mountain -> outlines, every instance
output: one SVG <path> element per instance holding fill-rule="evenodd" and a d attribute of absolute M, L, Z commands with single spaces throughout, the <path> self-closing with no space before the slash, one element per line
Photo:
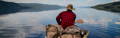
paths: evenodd
<path fill-rule="evenodd" d="M 0 15 L 8 14 L 11 13 L 19 11 L 21 8 L 22 10 L 22 6 L 19 5 L 19 4 L 11 2 L 0 1 Z"/>
<path fill-rule="evenodd" d="M 0 0 L 0 15 L 4 15 L 13 13 L 22 12 L 37 12 L 50 10 L 54 10 L 64 8 L 63 6 L 55 5 L 44 4 L 36 3 L 18 3 L 10 2 L 2 1 Z"/>
<path fill-rule="evenodd" d="M 114 2 L 106 4 L 102 4 L 91 7 L 99 10 L 102 10 L 114 12 L 120 12 L 120 1 L 116 2 Z"/>

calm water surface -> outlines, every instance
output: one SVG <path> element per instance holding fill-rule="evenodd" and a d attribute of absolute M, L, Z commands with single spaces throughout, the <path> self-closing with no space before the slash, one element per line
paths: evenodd
<path fill-rule="evenodd" d="M 20 12 L 12 14 L 4 15 L 5 16 L 0 16 L 0 38 L 44 38 L 45 34 L 45 30 L 44 29 L 45 25 L 50 24 L 57 24 L 55 18 L 61 11 L 66 10 L 64 9 L 60 9 L 58 10 L 50 10 L 46 11 L 34 12 Z M 90 30 L 88 31 L 90 32 L 88 38 L 120 38 L 120 23 L 119 25 L 120 21 L 120 15 L 119 13 L 115 13 L 104 11 L 102 11 L 90 8 L 75 8 L 77 9 L 73 11 L 76 13 L 77 17 L 76 19 L 82 19 L 86 22 L 83 24 L 76 23 L 76 25 L 77 25 L 82 29 Z"/>

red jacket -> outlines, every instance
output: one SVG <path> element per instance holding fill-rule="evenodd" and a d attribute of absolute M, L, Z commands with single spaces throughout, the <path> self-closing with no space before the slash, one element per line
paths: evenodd
<path fill-rule="evenodd" d="M 61 12 L 56 18 L 58 24 L 62 26 L 63 29 L 67 28 L 66 27 L 74 25 L 76 16 L 72 11 L 63 11 L 65 12 Z"/>

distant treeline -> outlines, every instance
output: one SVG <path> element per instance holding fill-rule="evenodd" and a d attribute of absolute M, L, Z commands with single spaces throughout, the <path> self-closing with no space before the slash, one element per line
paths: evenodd
<path fill-rule="evenodd" d="M 103 10 L 115 12 L 120 12 L 120 1 L 117 1 L 119 2 L 115 2 L 106 4 L 97 5 L 92 7 L 93 8 L 101 10 Z"/>
<path fill-rule="evenodd" d="M 11 2 L 8 2 L 0 0 L 0 15 L 8 14 L 11 13 L 19 11 L 21 8 L 22 10 L 22 6 L 19 5 L 19 4 Z"/>

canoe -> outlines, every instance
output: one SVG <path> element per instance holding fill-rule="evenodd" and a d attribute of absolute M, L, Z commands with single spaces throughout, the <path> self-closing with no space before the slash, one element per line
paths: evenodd
<path fill-rule="evenodd" d="M 87 38 L 87 37 L 89 33 L 87 30 L 85 30 L 81 29 L 74 25 L 74 26 L 67 27 L 64 31 L 61 26 L 56 24 L 50 24 L 46 26 L 46 37 L 44 38 Z"/>

